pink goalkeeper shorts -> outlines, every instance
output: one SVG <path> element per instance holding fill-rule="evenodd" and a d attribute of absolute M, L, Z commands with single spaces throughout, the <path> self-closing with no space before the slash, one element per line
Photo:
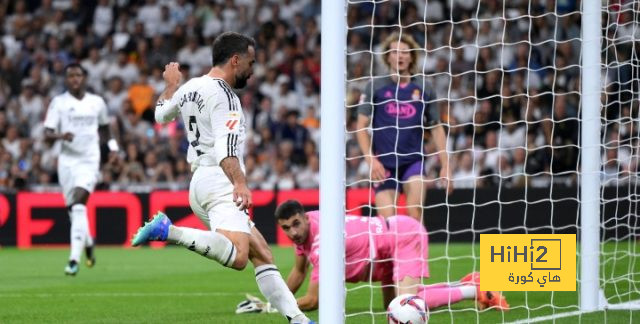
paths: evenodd
<path fill-rule="evenodd" d="M 402 215 L 398 215 L 387 218 L 389 236 L 385 237 L 386 244 L 390 244 L 390 256 L 393 260 L 393 273 L 392 278 L 394 282 L 400 281 L 406 277 L 421 278 L 429 278 L 428 255 L 428 235 L 426 230 L 422 224 L 411 217 Z"/>

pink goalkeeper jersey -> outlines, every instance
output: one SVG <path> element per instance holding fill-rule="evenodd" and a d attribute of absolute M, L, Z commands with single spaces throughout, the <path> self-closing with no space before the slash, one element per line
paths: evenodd
<path fill-rule="evenodd" d="M 369 275 L 372 261 L 383 260 L 374 262 L 371 278 L 372 281 L 381 281 L 388 284 L 391 280 L 393 264 L 389 261 L 392 255 L 393 238 L 384 219 L 380 217 L 364 217 L 347 215 L 345 225 L 346 238 L 345 242 L 346 260 L 345 278 L 347 282 L 369 281 Z M 309 219 L 310 225 L 309 234 L 305 243 L 301 245 L 296 245 L 296 255 L 305 255 L 312 266 L 311 281 L 317 282 L 319 277 L 319 211 L 311 211 L 306 213 Z"/>

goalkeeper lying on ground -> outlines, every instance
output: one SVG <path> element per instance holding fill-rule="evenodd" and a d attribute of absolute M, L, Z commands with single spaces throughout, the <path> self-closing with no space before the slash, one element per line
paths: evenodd
<path fill-rule="evenodd" d="M 455 303 L 464 299 L 476 299 L 479 308 L 494 307 L 498 310 L 508 310 L 509 306 L 505 298 L 498 292 L 479 291 L 479 273 L 472 273 L 462 278 L 459 282 L 422 285 L 420 279 L 429 277 L 428 262 L 428 238 L 426 230 L 419 222 L 408 216 L 393 216 L 388 218 L 351 216 L 347 215 L 345 226 L 346 237 L 345 246 L 345 278 L 347 282 L 359 282 L 378 281 L 382 283 L 382 291 L 385 310 L 395 295 L 408 293 L 420 296 L 430 309 Z M 279 225 L 294 243 L 296 258 L 294 267 L 287 279 L 287 285 L 294 294 L 305 280 L 310 263 L 312 268 L 308 289 L 305 295 L 297 299 L 300 310 L 312 310 L 318 308 L 319 220 L 319 211 L 305 212 L 301 204 L 293 200 L 289 200 L 280 205 L 276 210 L 276 218 Z M 262 304 L 256 299 L 249 299 L 238 305 L 237 313 L 248 311 L 260 312 L 268 310 L 269 304 Z"/>

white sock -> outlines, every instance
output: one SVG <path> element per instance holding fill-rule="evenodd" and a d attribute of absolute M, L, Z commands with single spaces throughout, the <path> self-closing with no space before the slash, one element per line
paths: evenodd
<path fill-rule="evenodd" d="M 298 316 L 304 316 L 298 307 L 296 299 L 288 288 L 276 266 L 272 264 L 265 265 L 262 265 L 255 268 L 256 277 L 256 281 L 261 292 L 270 303 L 283 315 L 289 320 Z"/>
<path fill-rule="evenodd" d="M 74 261 L 79 262 L 81 257 L 82 252 L 85 246 L 85 241 L 88 235 L 90 237 L 88 230 L 88 222 L 86 212 L 86 206 L 82 204 L 74 204 L 71 208 L 70 214 L 71 226 L 70 234 L 71 250 L 69 259 Z"/>
<path fill-rule="evenodd" d="M 472 285 L 464 285 L 459 287 L 463 299 L 475 299 L 477 291 L 477 290 L 476 286 Z"/>
<path fill-rule="evenodd" d="M 88 247 L 92 246 L 94 243 L 94 242 L 93 238 L 92 238 L 89 230 L 87 228 L 87 234 L 85 238 L 85 246 Z"/>
<path fill-rule="evenodd" d="M 184 227 L 179 227 L 170 225 L 167 239 L 169 242 L 187 247 L 188 249 L 208 258 L 216 261 L 226 267 L 231 267 L 234 263 L 237 252 L 236 248 L 230 240 L 223 235 L 213 231 L 206 231 Z"/>

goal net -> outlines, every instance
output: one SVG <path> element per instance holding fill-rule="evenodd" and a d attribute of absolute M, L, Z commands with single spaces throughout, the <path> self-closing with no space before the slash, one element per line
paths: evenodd
<path fill-rule="evenodd" d="M 532 322 L 572 316 L 579 320 L 631 322 L 640 320 L 637 301 L 640 297 L 640 219 L 638 215 L 639 128 L 640 2 L 621 0 L 599 1 L 601 44 L 591 47 L 601 66 L 591 70 L 601 81 L 598 91 L 590 94 L 600 129 L 584 129 L 585 96 L 582 87 L 585 76 L 582 27 L 585 1 L 566 0 L 550 1 L 524 0 L 494 1 L 456 0 L 396 1 L 348 0 L 346 6 L 347 35 L 346 44 L 346 213 L 352 215 L 417 214 L 429 232 L 429 277 L 423 284 L 455 283 L 468 272 L 479 271 L 479 235 L 489 233 L 578 234 L 578 271 L 576 292 L 503 292 L 511 307 L 510 311 L 479 310 L 471 299 L 430 310 L 432 322 Z M 598 184 L 599 210 L 595 211 L 599 257 L 596 269 L 580 269 L 581 225 L 584 217 L 582 183 L 583 145 L 598 145 L 595 178 Z M 377 323 L 386 321 L 380 286 L 370 275 L 369 282 L 346 285 L 345 321 L 349 323 Z M 586 271 L 599 274 L 597 305 L 598 313 L 586 313 L 580 306 L 581 279 Z M 582 143 L 584 131 L 600 133 L 600 143 Z M 372 157 L 384 166 L 386 180 L 381 180 L 371 162 Z M 444 165 L 448 164 L 451 183 L 442 180 Z M 439 142 L 438 125 L 443 125 L 445 139 Z M 408 197 L 417 190 L 424 203 Z M 366 132 L 369 143 L 358 137 Z M 417 137 L 420 147 L 411 151 Z M 414 184 L 422 172 L 421 185 Z"/>

